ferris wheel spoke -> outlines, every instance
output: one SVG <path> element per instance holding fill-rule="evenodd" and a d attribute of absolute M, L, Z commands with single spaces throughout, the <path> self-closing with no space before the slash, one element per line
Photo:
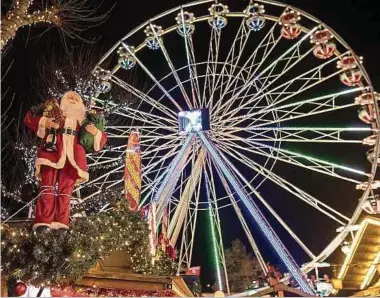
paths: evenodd
<path fill-rule="evenodd" d="M 180 89 L 185 100 L 190 110 L 194 107 L 193 106 L 189 97 L 180 79 L 172 61 L 171 60 L 169 55 L 166 49 L 164 44 L 163 39 L 158 36 L 155 29 L 151 23 L 150 24 L 150 28 L 154 35 L 156 40 L 160 45 L 161 52 L 162 52 L 175 80 L 176 80 L 177 84 Z M 167 95 L 167 90 L 165 94 Z"/>
<path fill-rule="evenodd" d="M 210 100 L 211 96 L 215 89 L 215 76 L 217 72 L 218 59 L 221 33 L 221 30 L 219 29 L 212 28 L 210 36 L 208 55 L 206 67 L 206 75 L 204 81 L 203 92 L 201 106 L 207 106 L 207 100 Z M 209 92 L 207 97 L 206 90 L 210 91 Z"/>
<path fill-rule="evenodd" d="M 255 196 L 264 206 L 281 225 L 289 234 L 304 251 L 313 259 L 316 257 L 311 251 L 303 242 L 293 231 L 279 215 L 275 211 L 262 196 L 236 168 L 222 152 L 222 157 L 231 170 L 236 176 L 240 183 L 245 188 L 249 189 Z"/>
<path fill-rule="evenodd" d="M 160 135 L 163 136 L 162 131 L 168 131 L 173 138 L 177 135 L 178 135 L 178 128 L 176 127 L 167 127 L 147 126 L 135 125 L 137 126 L 123 125 L 115 125 L 111 126 L 106 126 L 105 128 L 107 132 L 107 135 L 123 135 L 127 134 L 129 135 L 131 131 L 137 130 L 139 133 L 139 138 L 142 139 L 149 139 L 153 137 L 153 138 Z"/>
<path fill-rule="evenodd" d="M 230 103 L 226 102 L 222 104 L 224 98 L 225 98 L 226 94 L 237 80 L 237 79 L 250 64 L 248 74 L 252 74 L 252 69 L 254 66 L 256 71 L 266 59 L 280 41 L 281 37 L 276 37 L 274 33 L 275 29 L 279 23 L 275 22 L 269 31 L 256 48 L 241 68 L 237 75 L 233 79 L 228 81 L 227 86 L 224 90 L 223 94 L 222 94 L 218 103 L 212 111 L 212 116 L 219 110 L 223 110 L 226 105 Z M 263 51 L 262 55 L 258 54 Z M 248 75 L 248 79 L 252 76 Z M 257 60 L 261 61 L 256 63 Z"/>
<path fill-rule="evenodd" d="M 181 193 L 181 197 L 179 201 L 179 205 L 176 210 L 173 216 L 169 226 L 169 236 L 174 247 L 178 239 L 179 234 L 184 222 L 186 210 L 188 209 L 191 199 L 194 195 L 195 187 L 199 182 L 201 178 L 201 171 L 204 163 L 205 157 L 205 152 L 203 148 L 200 151 L 191 173 L 190 178 L 188 179 L 186 184 L 182 183 L 180 184 L 185 186 Z"/>
<path fill-rule="evenodd" d="M 254 81 L 256 81 L 261 78 L 269 71 L 276 67 L 279 62 L 286 58 L 288 54 L 292 53 L 296 49 L 306 40 L 317 30 L 317 27 L 315 27 L 306 34 L 296 43 L 286 51 L 279 57 L 276 59 L 268 66 L 258 74 L 256 75 L 257 71 L 265 60 L 262 60 L 258 67 L 256 67 L 256 70 L 252 72 L 248 79 L 248 82 L 243 86 L 231 97 L 227 100 L 226 99 L 225 103 L 220 107 L 223 108 L 231 102 L 232 102 L 238 97 L 246 90 L 250 88 L 253 84 Z M 269 56 L 270 52 L 269 53 L 267 56 Z"/>
<path fill-rule="evenodd" d="M 190 238 L 188 254 L 189 254 L 188 258 L 189 262 L 187 263 L 191 264 L 192 262 L 193 250 L 195 238 L 195 234 L 197 221 L 198 217 L 198 208 L 200 199 L 201 191 L 201 184 L 200 182 L 202 179 L 203 172 L 201 170 L 199 179 L 197 184 L 193 184 L 194 188 L 196 188 L 195 191 L 193 198 L 194 197 L 195 208 L 191 209 L 189 209 L 189 212 L 193 215 L 189 217 L 193 220 L 191 220 L 190 229 Z M 192 168 L 196 167 L 195 166 L 196 159 L 196 154 L 197 150 L 193 150 L 192 159 Z M 192 177 L 192 180 L 194 180 L 194 177 Z"/>
<path fill-rule="evenodd" d="M 136 115 L 137 115 L 146 121 L 146 120 L 150 120 L 151 121 L 151 125 L 156 124 L 162 126 L 167 126 L 168 124 L 176 126 L 177 122 L 171 118 L 169 118 L 165 116 L 164 117 L 160 116 L 155 113 L 147 112 L 142 111 L 135 108 L 129 107 L 124 107 L 123 110 L 129 113 L 130 117 L 136 117 Z"/>
<path fill-rule="evenodd" d="M 102 159 L 99 159 L 97 160 L 92 163 L 88 163 L 88 166 L 89 170 L 95 170 L 92 168 L 99 166 L 106 166 L 106 165 L 110 166 L 110 164 L 112 164 L 116 163 L 117 166 L 119 161 L 120 161 L 120 157 L 113 157 L 115 158 L 110 158 L 102 161 L 98 161 Z M 103 159 L 105 159 L 104 157 Z"/>
<path fill-rule="evenodd" d="M 179 145 L 174 148 L 173 148 L 168 152 L 164 155 L 159 157 L 155 154 L 153 158 L 151 158 L 147 165 L 146 165 L 142 175 L 142 177 L 148 177 L 148 175 L 156 174 L 154 179 L 159 182 L 162 178 L 166 176 L 168 171 L 169 171 L 169 165 L 165 165 L 165 161 L 166 161 L 173 156 L 173 160 L 175 158 L 174 156 L 178 154 L 178 149 Z M 156 161 L 153 163 L 151 162 Z"/>
<path fill-rule="evenodd" d="M 163 122 L 162 123 L 160 119 L 157 119 L 158 117 L 143 115 L 139 113 L 133 113 L 133 112 L 129 110 L 125 110 L 123 111 L 119 110 L 114 113 L 114 114 L 122 117 L 127 120 L 128 120 L 132 119 L 140 124 L 144 123 L 148 125 L 156 125 L 156 127 L 162 127 L 169 126 L 169 122 Z M 170 123 L 170 127 L 171 126 L 175 123 Z"/>
<path fill-rule="evenodd" d="M 140 60 L 135 54 L 129 47 L 129 46 L 122 42 L 123 47 L 128 51 L 131 56 L 133 56 L 137 63 L 145 72 L 152 80 L 158 87 L 167 97 L 179 111 L 182 111 L 182 108 L 175 100 L 160 83 L 155 77 L 148 69 Z"/>
<path fill-rule="evenodd" d="M 360 87 L 351 89 L 326 95 L 279 106 L 274 105 L 270 108 L 257 111 L 246 115 L 246 119 L 241 116 L 234 117 L 233 119 L 223 120 L 219 122 L 225 125 L 230 120 L 231 120 L 230 126 L 235 127 L 247 119 L 253 119 L 253 121 L 262 120 L 263 117 L 269 113 L 274 112 L 281 114 L 278 118 L 268 122 L 248 126 L 251 127 L 261 127 L 265 125 L 274 124 L 306 117 L 311 117 L 314 115 L 330 112 L 355 106 L 356 105 L 353 100 L 352 103 L 342 105 L 337 99 L 342 96 L 357 92 L 366 89 L 363 87 Z M 312 109 L 308 111 L 303 108 L 307 105 Z M 301 110 L 298 113 L 297 110 Z"/>
<path fill-rule="evenodd" d="M 176 143 L 175 144 L 176 140 L 170 140 L 165 146 L 159 145 L 148 144 L 150 145 L 147 147 L 148 148 L 143 150 L 142 158 L 145 159 L 150 158 L 148 159 L 152 159 L 156 157 L 156 155 L 160 153 L 163 154 L 166 150 L 179 147 L 181 145 Z M 154 157 L 150 155 L 154 153 Z"/>
<path fill-rule="evenodd" d="M 262 255 L 252 234 L 250 229 L 247 224 L 234 196 L 224 176 L 218 166 L 214 164 L 214 168 L 215 168 L 222 183 L 222 185 L 227 193 L 232 205 L 239 220 L 245 233 L 254 253 L 257 258 L 262 269 L 264 273 L 267 273 L 267 269 L 266 264 Z M 210 169 L 212 163 L 208 158 L 209 165 Z M 211 168 L 210 171 L 211 173 Z"/>
<path fill-rule="evenodd" d="M 314 208 L 331 219 L 342 225 L 346 225 L 349 221 L 351 219 L 344 215 L 327 204 L 315 198 L 306 192 L 302 190 L 296 186 L 285 179 L 279 176 L 272 171 L 267 169 L 258 163 L 248 158 L 240 152 L 231 146 L 224 146 L 220 144 L 221 149 L 227 154 L 231 156 L 238 161 L 248 166 L 254 171 L 267 178 L 271 181 L 287 191 L 296 197 Z"/>
<path fill-rule="evenodd" d="M 180 145 L 173 147 L 168 153 L 157 159 L 153 158 L 150 158 L 148 163 L 147 165 L 143 165 L 143 172 L 142 176 L 149 174 L 150 172 L 149 170 L 154 168 L 154 167 L 159 165 L 162 164 L 161 166 L 163 165 L 164 161 L 171 157 L 176 155 L 178 153 L 176 150 Z"/>
<path fill-rule="evenodd" d="M 84 187 L 88 187 L 88 186 L 97 182 L 103 179 L 105 179 L 106 180 L 111 174 L 116 172 L 124 168 L 124 165 L 120 165 L 122 166 L 117 167 L 102 175 L 90 181 L 80 185 L 78 187 L 74 188 L 74 192 L 83 189 Z"/>
<path fill-rule="evenodd" d="M 192 35 L 190 34 L 183 34 L 183 38 L 185 46 L 186 52 L 187 64 L 192 91 L 192 95 L 194 106 L 195 107 L 200 107 L 201 105 L 200 85 L 199 84 L 195 58 L 194 49 L 192 41 Z M 184 12 L 182 6 L 181 9 L 181 21 L 183 32 L 186 32 L 185 25 Z"/>
<path fill-rule="evenodd" d="M 323 75 L 322 71 L 338 58 L 334 58 L 329 61 L 318 66 L 312 69 L 307 71 L 300 75 L 291 79 L 284 83 L 270 90 L 266 90 L 266 87 L 261 87 L 258 93 L 259 94 L 265 91 L 265 93 L 260 95 L 255 95 L 249 99 L 243 104 L 238 108 L 236 108 L 224 114 L 225 119 L 227 119 L 222 122 L 227 122 L 230 120 L 242 119 L 242 115 L 233 117 L 238 112 L 243 108 L 248 106 L 255 102 L 257 102 L 252 106 L 254 107 L 259 104 L 262 99 L 265 98 L 265 94 L 270 94 L 271 96 L 273 92 L 278 92 L 280 93 L 273 97 L 272 104 L 268 104 L 266 108 L 264 108 L 262 116 L 263 117 L 268 114 L 270 109 L 289 99 L 325 82 L 326 81 L 334 77 L 339 75 L 342 71 L 340 70 L 331 74 L 327 75 Z M 295 85 L 295 90 L 288 90 L 293 85 Z M 283 98 L 284 92 L 289 92 L 291 93 L 284 97 Z M 301 87 L 296 85 L 298 83 L 303 83 Z M 252 113 L 249 109 L 247 114 Z M 282 75 L 280 73 L 280 78 Z"/>
<path fill-rule="evenodd" d="M 341 136 L 350 133 L 373 133 L 377 131 L 369 127 L 260 127 L 256 128 L 254 127 L 251 129 L 242 128 L 243 131 L 251 135 L 243 138 L 246 140 L 250 140 L 258 142 L 265 141 L 281 142 L 320 143 L 355 143 L 362 144 L 362 139 L 349 139 Z M 241 131 L 240 128 L 234 128 L 227 132 L 219 132 L 220 136 L 219 140 L 223 142 L 223 135 L 228 140 L 241 140 L 242 138 L 233 134 L 234 132 Z M 276 132 L 281 132 L 281 137 L 278 133 L 277 137 L 271 135 Z"/>
<path fill-rule="evenodd" d="M 257 124 L 252 127 L 262 127 L 268 125 L 283 123 L 283 122 L 290 121 L 307 117 L 312 117 L 312 116 L 331 112 L 335 112 L 343 109 L 350 108 L 357 105 L 355 103 L 337 106 L 334 106 L 334 102 L 333 104 L 329 106 L 321 104 L 313 104 L 317 106 L 318 107 L 313 110 L 307 113 L 292 113 L 294 114 L 287 117 L 283 117 L 280 119 L 278 119 Z M 325 106 L 328 106 L 325 108 L 321 108 Z M 289 113 L 289 110 L 288 112 L 285 113 Z"/>
<path fill-rule="evenodd" d="M 359 185 L 361 181 L 338 174 L 335 170 L 338 169 L 369 177 L 371 175 L 365 172 L 352 168 L 339 165 L 312 157 L 289 151 L 290 150 L 281 149 L 263 144 L 257 142 L 257 145 L 252 146 L 255 142 L 251 142 L 243 140 L 245 147 L 239 145 L 235 143 L 231 142 L 231 146 L 235 146 L 242 150 L 270 158 L 310 170 L 334 177 L 335 178 L 339 178 Z M 273 151 L 277 153 L 277 156 L 273 155 Z M 266 152 L 269 149 L 271 153 Z M 306 161 L 309 163 L 302 162 L 300 161 Z M 245 146 L 249 145 L 249 147 Z"/>
<path fill-rule="evenodd" d="M 252 106 L 255 107 L 259 103 L 261 99 L 265 98 L 267 93 L 271 94 L 271 91 L 266 92 L 267 89 L 297 65 L 303 61 L 303 59 L 313 52 L 313 48 L 304 51 L 304 53 L 301 52 L 300 47 L 297 47 L 291 54 L 290 56 L 279 60 L 278 62 L 286 62 L 285 66 L 281 67 L 277 70 L 276 68 L 277 64 L 275 64 L 267 76 L 256 80 L 260 83 L 261 87 L 260 87 L 253 81 L 254 85 L 258 91 L 248 100 L 240 107 L 245 107 L 256 101 L 256 104 Z M 235 109 L 223 115 L 225 116 L 229 115 L 233 116 L 240 109 Z M 232 100 L 226 110 L 229 110 L 233 103 Z M 290 83 L 285 83 L 286 87 L 284 91 L 290 86 Z M 265 94 L 259 97 L 259 95 L 264 93 Z M 304 79 L 302 76 L 298 79 Z M 330 60 L 327 64 L 331 64 Z M 282 96 L 281 92 L 278 96 Z M 276 73 L 272 73 L 276 70 Z M 265 82 L 261 82 L 262 79 Z M 292 60 L 294 62 L 291 64 Z M 250 90 L 248 88 L 247 92 Z M 313 71 L 309 71 L 308 73 Z M 269 78 L 270 80 L 268 84 Z M 275 101 L 276 99 L 272 100 Z"/>
<path fill-rule="evenodd" d="M 237 67 L 244 49 L 249 37 L 251 31 L 247 28 L 245 24 L 245 20 L 243 19 L 237 32 L 228 54 L 215 84 L 216 88 L 220 87 L 221 93 L 223 85 L 228 85 Z M 213 94 L 210 98 L 209 104 L 206 106 L 212 110 L 214 99 Z M 226 73 L 228 78 L 227 82 L 224 82 L 224 73 Z M 230 66 L 231 70 L 229 72 L 226 66 Z"/>
<path fill-rule="evenodd" d="M 156 109 L 167 115 L 168 117 L 175 121 L 176 121 L 176 113 L 174 112 L 165 105 L 149 96 L 135 87 L 122 80 L 115 76 L 112 76 L 112 77 L 111 81 L 132 94 L 133 95 L 140 99 L 144 102 L 150 105 L 151 107 Z"/>
<path fill-rule="evenodd" d="M 89 154 L 85 156 L 90 160 L 89 164 L 94 165 L 99 164 L 99 161 L 106 159 L 107 161 L 111 160 L 114 161 L 114 157 L 105 156 L 107 152 L 106 150 L 102 150 L 102 151 L 95 155 L 96 154 Z M 95 163 L 91 163 L 92 160 Z"/>
<path fill-rule="evenodd" d="M 246 45 L 248 41 L 250 36 L 251 30 L 248 29 L 245 23 L 245 20 L 242 20 L 239 30 L 231 47 L 231 49 L 229 55 L 226 60 L 225 64 L 229 63 L 227 64 L 233 65 L 230 70 L 228 74 L 228 80 L 226 84 L 223 84 L 223 76 L 222 78 L 222 82 L 221 86 L 226 85 L 224 86 L 229 86 L 231 82 L 231 78 L 235 78 L 234 74 L 236 70 L 238 67 L 239 62 L 241 58 Z M 228 87 L 221 90 L 222 95 L 224 91 L 228 91 Z M 228 60 L 229 57 L 231 52 L 231 58 Z M 253 60 L 254 62 L 254 57 Z M 222 72 L 223 74 L 223 69 Z"/>

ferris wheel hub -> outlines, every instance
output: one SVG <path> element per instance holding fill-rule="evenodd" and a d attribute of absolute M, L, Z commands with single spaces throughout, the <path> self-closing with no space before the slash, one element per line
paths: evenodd
<path fill-rule="evenodd" d="M 206 108 L 202 109 L 196 109 L 178 112 L 179 131 L 181 135 L 186 135 L 190 133 L 195 133 L 210 130 L 210 124 L 209 109 Z"/>

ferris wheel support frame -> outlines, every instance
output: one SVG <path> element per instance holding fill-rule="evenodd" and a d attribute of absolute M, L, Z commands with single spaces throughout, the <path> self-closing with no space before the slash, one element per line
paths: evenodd
<path fill-rule="evenodd" d="M 219 165 L 223 173 L 236 192 L 242 200 L 255 221 L 258 225 L 266 237 L 268 241 L 273 247 L 290 272 L 298 283 L 303 291 L 311 295 L 315 295 L 313 290 L 304 278 L 302 273 L 294 259 L 282 243 L 281 241 L 255 203 L 248 197 L 233 173 L 230 168 L 230 167 L 236 172 L 238 170 L 221 155 L 206 135 L 202 132 L 198 132 L 197 134 L 214 161 Z M 254 189 L 255 196 L 260 197 L 260 194 Z"/>

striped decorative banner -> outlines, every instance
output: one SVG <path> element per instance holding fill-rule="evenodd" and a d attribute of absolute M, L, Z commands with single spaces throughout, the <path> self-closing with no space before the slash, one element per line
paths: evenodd
<path fill-rule="evenodd" d="M 137 212 L 140 200 L 141 194 L 141 153 L 139 139 L 139 133 L 136 131 L 132 131 L 130 134 L 126 151 L 125 168 L 124 174 L 125 196 L 129 203 L 130 210 Z"/>

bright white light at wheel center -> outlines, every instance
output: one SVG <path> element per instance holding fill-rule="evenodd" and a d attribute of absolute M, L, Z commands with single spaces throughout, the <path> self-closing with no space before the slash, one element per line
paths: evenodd
<path fill-rule="evenodd" d="M 197 110 L 182 111 L 178 113 L 179 129 L 180 134 L 186 135 L 185 134 L 193 133 L 201 131 L 205 131 L 210 129 L 209 118 L 209 110 L 207 109 L 195 109 Z"/>

